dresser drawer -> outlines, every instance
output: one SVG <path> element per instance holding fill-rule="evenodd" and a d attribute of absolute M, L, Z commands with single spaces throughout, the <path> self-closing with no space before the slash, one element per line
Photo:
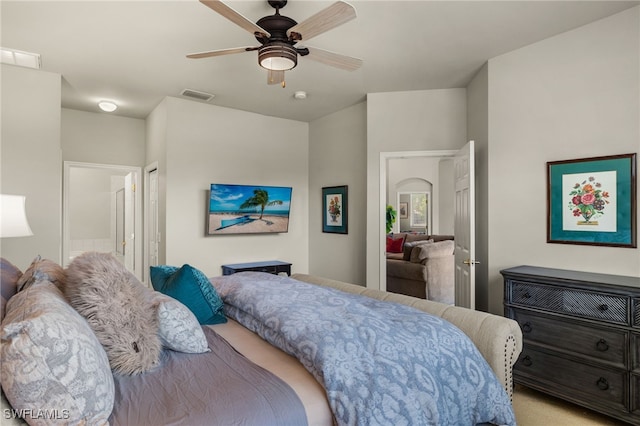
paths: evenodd
<path fill-rule="evenodd" d="M 626 403 L 628 383 L 626 371 L 583 364 L 557 355 L 540 351 L 525 345 L 514 370 L 516 380 L 526 384 L 528 380 L 548 388 L 549 390 L 564 396 L 571 400 L 580 400 L 596 406 L 612 408 L 618 410 L 627 411 Z"/>
<path fill-rule="evenodd" d="M 640 374 L 640 334 L 632 333 L 631 336 L 631 342 L 630 342 L 632 358 L 632 368 L 634 372 Z"/>
<path fill-rule="evenodd" d="M 543 344 L 568 352 L 583 355 L 601 361 L 605 361 L 624 369 L 629 365 L 627 360 L 629 336 L 629 332 L 622 330 L 608 329 L 572 321 L 560 320 L 530 313 L 530 312 L 514 309 L 512 317 L 518 322 L 522 330 L 525 341 Z"/>
<path fill-rule="evenodd" d="M 640 416 L 640 375 L 636 374 L 631 374 L 631 381 L 632 389 L 631 394 L 633 397 L 631 403 L 631 410 L 633 414 Z"/>
<path fill-rule="evenodd" d="M 640 329 L 640 299 L 637 298 L 633 299 L 632 315 L 633 327 L 639 327 Z"/>
<path fill-rule="evenodd" d="M 626 297 L 570 288 L 513 280 L 510 287 L 511 291 L 508 300 L 511 304 L 538 308 L 553 312 L 561 313 L 583 318 L 588 318 L 608 321 L 628 326 L 629 298 Z"/>

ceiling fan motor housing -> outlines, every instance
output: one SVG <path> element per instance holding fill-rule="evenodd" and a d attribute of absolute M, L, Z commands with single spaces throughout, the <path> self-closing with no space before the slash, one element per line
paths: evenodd
<path fill-rule="evenodd" d="M 258 62 L 260 66 L 266 69 L 281 71 L 293 69 L 297 64 L 297 51 L 287 42 L 274 41 L 266 44 L 259 48 L 258 53 Z"/>
<path fill-rule="evenodd" d="M 287 1 L 268 1 L 276 10 L 275 15 L 266 16 L 258 20 L 256 24 L 267 31 L 271 35 L 268 39 L 262 34 L 255 34 L 256 38 L 262 45 L 258 50 L 258 62 L 260 66 L 269 70 L 282 71 L 293 69 L 297 64 L 298 51 L 293 47 L 296 42 L 290 39 L 287 34 L 288 30 L 298 23 L 293 19 L 279 14 L 279 9 L 285 5 Z"/>

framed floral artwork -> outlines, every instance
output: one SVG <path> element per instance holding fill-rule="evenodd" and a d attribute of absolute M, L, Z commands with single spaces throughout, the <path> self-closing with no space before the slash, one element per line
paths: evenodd
<path fill-rule="evenodd" d="M 331 233 L 348 234 L 348 186 L 335 186 L 333 187 L 322 187 L 322 204 L 323 208 L 322 221 L 322 232 Z"/>
<path fill-rule="evenodd" d="M 637 248 L 636 212 L 637 204 L 636 179 L 636 153 L 619 155 L 549 162 L 547 164 L 547 243 L 592 245 Z"/>
<path fill-rule="evenodd" d="M 408 202 L 400 202 L 399 205 L 399 218 L 402 219 L 407 219 L 408 217 Z"/>

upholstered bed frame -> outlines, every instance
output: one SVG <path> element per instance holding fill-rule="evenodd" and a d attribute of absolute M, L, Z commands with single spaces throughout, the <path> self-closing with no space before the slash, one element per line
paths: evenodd
<path fill-rule="evenodd" d="M 499 382 L 496 386 L 502 385 L 510 399 L 513 391 L 512 368 L 522 348 L 522 334 L 519 327 L 515 321 L 499 316 L 412 297 L 380 291 L 338 281 L 305 274 L 293 274 L 293 279 L 315 285 L 332 288 L 345 292 L 365 296 L 373 299 L 403 304 L 446 320 L 459 328 L 474 343 L 493 371 Z M 299 361 L 269 343 L 234 320 L 230 319 L 227 323 L 205 326 L 211 328 L 239 353 L 258 366 L 263 368 L 287 384 L 299 398 L 308 420 L 309 425 L 318 426 L 335 424 L 335 419 L 326 397 L 324 389 L 302 365 Z M 11 408 L 3 392 L 1 408 L 6 424 L 25 424 L 22 419 L 8 418 Z M 134 400 L 133 413 L 138 416 L 138 406 Z M 112 413 L 124 413 L 128 410 L 116 410 L 117 403 Z M 128 424 L 121 419 L 117 421 L 113 424 Z M 5 284 L 5 271 L 3 266 L 3 284 Z M 217 278 L 211 278 L 211 283 L 215 285 Z M 9 286 L 3 285 L 3 290 L 8 290 Z M 3 292 L 3 302 L 6 296 Z"/>

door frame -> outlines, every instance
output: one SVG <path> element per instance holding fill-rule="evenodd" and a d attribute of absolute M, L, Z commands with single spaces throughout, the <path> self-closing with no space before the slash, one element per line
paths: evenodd
<path fill-rule="evenodd" d="M 110 170 L 124 174 L 132 173 L 134 177 L 133 181 L 136 188 L 136 195 L 134 205 L 134 242 L 134 259 L 135 270 L 131 272 L 139 279 L 141 279 L 142 241 L 143 230 L 142 229 L 142 206 L 141 187 L 140 182 L 142 171 L 140 167 L 121 165 L 102 164 L 70 161 L 63 161 L 63 206 L 62 215 L 63 219 L 62 234 L 62 264 L 66 266 L 70 252 L 70 224 L 69 209 L 70 201 L 69 199 L 70 187 L 69 175 L 72 168 L 80 168 L 102 170 Z"/>
<path fill-rule="evenodd" d="M 386 203 L 387 181 L 387 161 L 390 159 L 399 158 L 422 157 L 434 157 L 453 158 L 459 150 L 431 150 L 429 151 L 402 151 L 380 152 L 379 169 L 379 219 L 378 223 L 382 225 L 378 231 L 379 241 L 378 239 L 379 248 L 377 257 L 379 264 L 379 289 L 386 292 L 386 234 L 384 226 L 386 222 Z"/>
<path fill-rule="evenodd" d="M 152 232 L 157 232 L 156 239 L 159 237 L 159 230 L 151 230 L 150 227 L 152 223 L 158 224 L 159 217 L 157 208 L 155 222 L 151 220 L 150 198 L 151 194 L 150 175 L 153 171 L 159 172 L 158 162 L 156 161 L 144 167 L 144 186 L 146 190 L 144 192 L 144 222 L 145 226 L 144 241 L 143 272 L 142 281 L 151 288 L 151 282 L 149 274 L 151 264 L 149 260 L 151 235 Z M 156 190 L 159 194 L 159 188 L 156 184 Z"/>

